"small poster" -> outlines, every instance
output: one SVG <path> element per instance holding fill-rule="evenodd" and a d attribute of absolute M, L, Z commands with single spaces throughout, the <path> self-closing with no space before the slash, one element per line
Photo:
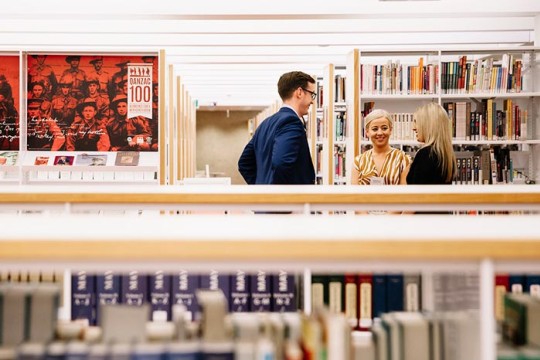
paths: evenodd
<path fill-rule="evenodd" d="M 115 165 L 118 166 L 137 166 L 139 161 L 139 152 L 129 151 L 119 151 L 117 153 Z"/>
<path fill-rule="evenodd" d="M 48 165 L 49 157 L 47 156 L 36 156 L 34 163 L 34 165 Z"/>
<path fill-rule="evenodd" d="M 24 90 L 27 94 L 26 144 L 29 151 L 57 151 L 104 152 L 127 151 L 158 151 L 159 127 L 159 96 L 158 71 L 158 56 L 146 54 L 135 55 L 65 54 L 51 54 L 35 53 L 27 55 L 27 83 Z M 0 58 L 0 80 L 2 73 L 2 58 Z M 128 115 L 128 109 L 136 110 L 132 115 Z M 17 73 L 19 57 L 15 57 Z M 19 83 L 18 79 L 11 81 L 12 85 Z M 0 150 L 15 150 L 12 148 L 5 148 Z M 19 134 L 9 127 L 13 134 Z"/>
<path fill-rule="evenodd" d="M 54 165 L 65 166 L 69 166 L 73 165 L 74 160 L 74 156 L 60 155 L 62 156 L 55 156 L 54 163 Z"/>
<path fill-rule="evenodd" d="M 19 56 L 9 55 L 4 56 L 0 56 L 0 150 L 19 150 L 19 143 L 20 139 L 19 132 L 19 108 L 20 104 L 19 97 Z"/>
<path fill-rule="evenodd" d="M 107 155 L 105 154 L 80 154 L 75 157 L 77 158 L 76 159 L 75 164 L 78 166 L 106 166 L 107 160 Z"/>
<path fill-rule="evenodd" d="M 0 166 L 5 165 L 9 166 L 14 165 L 15 165 L 18 157 L 18 152 L 16 151 L 11 151 L 7 152 L 0 152 Z"/>
<path fill-rule="evenodd" d="M 127 73 L 128 71 L 128 87 L 127 91 L 128 99 L 128 118 L 131 118 L 141 116 L 152 119 L 152 64 L 142 63 L 129 63 Z"/>

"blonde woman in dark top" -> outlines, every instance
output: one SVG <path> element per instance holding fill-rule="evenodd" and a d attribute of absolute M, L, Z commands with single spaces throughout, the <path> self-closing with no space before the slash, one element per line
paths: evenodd
<path fill-rule="evenodd" d="M 393 123 L 391 116 L 387 111 L 380 109 L 374 109 L 369 115 L 365 117 L 365 131 L 373 146 L 371 149 L 363 153 L 355 158 L 351 174 L 351 184 L 356 185 L 389 185 L 406 184 L 406 170 L 410 163 L 410 157 L 400 150 L 390 146 L 389 141 L 392 133 Z"/>
<path fill-rule="evenodd" d="M 443 107 L 436 103 L 430 103 L 417 109 L 414 115 L 414 120 L 413 131 L 415 131 L 417 139 L 423 145 L 417 153 L 411 165 L 406 178 L 407 184 L 451 184 L 456 167 L 456 161 L 452 145 L 452 124 L 446 112 Z"/>

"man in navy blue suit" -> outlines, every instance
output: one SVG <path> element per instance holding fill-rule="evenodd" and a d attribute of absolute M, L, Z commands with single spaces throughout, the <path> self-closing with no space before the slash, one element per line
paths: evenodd
<path fill-rule="evenodd" d="M 310 75 L 297 71 L 282 74 L 278 82 L 278 92 L 283 102 L 283 106 L 278 112 L 264 120 L 256 130 L 251 140 L 246 146 L 238 162 L 239 171 L 248 184 L 314 184 L 315 174 L 308 144 L 303 116 L 308 114 L 310 106 L 316 98 L 316 82 Z"/>

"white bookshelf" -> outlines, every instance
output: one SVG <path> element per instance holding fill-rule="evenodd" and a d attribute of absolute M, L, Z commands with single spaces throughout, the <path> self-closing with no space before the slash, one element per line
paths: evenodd
<path fill-rule="evenodd" d="M 292 210 L 325 204 L 334 207 L 339 204 L 357 207 L 372 207 L 398 205 L 413 209 L 421 203 L 448 210 L 461 205 L 495 207 L 540 209 L 540 192 L 536 186 L 444 187 L 407 186 L 383 189 L 331 186 L 229 187 L 213 186 L 204 187 L 107 189 L 99 193 L 87 188 L 80 190 L 33 186 L 4 190 L 0 199 L 2 206 L 20 206 L 29 209 L 39 206 L 59 205 L 58 212 L 51 212 L 48 216 L 22 215 L 2 215 L 2 219 L 9 224 L 0 240 L 0 270 L 53 271 L 75 268 L 96 271 L 108 270 L 125 271 L 136 267 L 142 271 L 177 269 L 179 264 L 195 271 L 202 271 L 210 267 L 223 270 L 242 268 L 248 270 L 264 269 L 269 271 L 282 269 L 308 274 L 315 272 L 325 273 L 394 271 L 415 272 L 428 275 L 436 271 L 457 272 L 470 271 L 479 275 L 481 360 L 492 360 L 495 352 L 494 291 L 493 278 L 498 271 L 540 272 L 540 232 L 538 215 L 522 216 L 395 216 L 390 227 L 386 216 L 338 216 L 294 215 L 272 216 L 242 215 L 179 215 L 175 212 L 165 212 L 160 216 L 145 216 L 145 209 L 165 208 L 167 204 L 211 211 L 220 206 L 251 208 L 257 201 L 279 203 Z M 115 204 L 124 209 L 143 209 L 143 212 L 131 212 L 123 216 L 69 215 L 70 208 L 91 209 L 94 204 L 105 205 Z M 118 228 L 119 221 L 131 224 Z"/>
<path fill-rule="evenodd" d="M 453 138 L 453 145 L 473 146 L 477 145 L 485 147 L 517 145 L 521 150 L 529 154 L 528 177 L 538 181 L 540 177 L 539 135 L 540 95 L 540 65 L 538 57 L 539 48 L 531 47 L 489 48 L 489 47 L 478 49 L 450 49 L 390 50 L 358 50 L 358 65 L 360 69 L 360 78 L 355 87 L 359 92 L 358 108 L 361 112 L 367 102 L 374 102 L 374 108 L 382 108 L 393 114 L 404 113 L 412 114 L 416 108 L 430 102 L 436 102 L 442 105 L 449 102 L 469 102 L 473 112 L 479 102 L 490 100 L 494 102 L 497 110 L 503 110 L 503 100 L 511 100 L 513 105 L 517 105 L 522 113 L 527 113 L 526 137 L 518 140 L 509 138 L 486 140 L 473 140 Z M 447 73 L 448 63 L 456 63 L 469 69 L 466 75 L 472 74 L 463 85 L 474 83 L 475 75 L 490 64 L 490 69 L 508 69 L 494 72 L 501 73 L 499 83 L 503 82 L 503 76 L 510 71 L 505 64 L 515 64 L 520 63 L 522 76 L 521 87 L 508 89 L 493 87 L 497 80 L 486 87 L 479 86 L 459 89 L 443 89 L 449 78 L 443 78 L 443 67 Z M 384 66 L 391 68 L 392 63 L 395 69 L 406 69 L 414 76 L 413 69 L 421 64 L 426 67 L 426 77 L 424 81 L 416 78 L 428 88 L 403 90 L 389 88 L 373 89 L 376 80 L 370 75 L 370 71 L 380 71 L 384 74 Z M 419 144 L 410 139 L 392 139 L 391 144 L 398 147 L 409 146 L 417 147 Z M 369 141 L 362 137 L 363 120 L 359 127 L 360 135 L 355 139 L 362 145 L 369 145 Z M 389 75 L 380 82 L 389 85 L 393 84 Z M 408 78 L 402 86 L 412 83 Z M 465 56 L 467 61 L 460 62 Z M 429 67 L 433 68 L 430 74 Z"/>

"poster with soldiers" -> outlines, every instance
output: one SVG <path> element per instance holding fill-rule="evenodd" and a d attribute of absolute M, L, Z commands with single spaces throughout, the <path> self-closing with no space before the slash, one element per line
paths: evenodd
<path fill-rule="evenodd" d="M 32 54 L 27 57 L 27 74 L 27 150 L 76 151 L 158 151 L 159 128 L 158 109 L 158 57 L 151 55 L 84 55 Z M 140 101 L 139 96 L 130 97 L 129 90 L 134 91 L 129 83 L 130 77 L 128 73 L 131 64 L 137 64 L 150 71 L 144 83 L 151 79 L 151 92 L 148 96 L 148 89 L 144 89 L 145 107 L 150 106 L 151 111 L 137 114 L 129 114 L 128 109 L 134 106 L 133 102 Z"/>
<path fill-rule="evenodd" d="M 20 101 L 19 96 L 19 82 L 20 76 L 19 59 L 19 55 L 1 55 L 0 58 L 0 150 L 19 150 L 20 137 L 19 118 Z"/>

